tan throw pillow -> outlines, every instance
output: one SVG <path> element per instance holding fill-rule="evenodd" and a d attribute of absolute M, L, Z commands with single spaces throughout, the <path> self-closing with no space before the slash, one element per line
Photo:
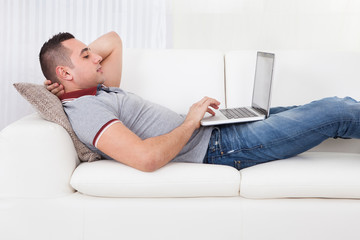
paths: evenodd
<path fill-rule="evenodd" d="M 80 141 L 73 130 L 69 121 L 65 113 L 61 102 L 58 97 L 53 94 L 46 89 L 43 85 L 34 84 L 30 83 L 15 83 L 14 86 L 21 95 L 29 102 L 34 106 L 39 113 L 44 119 L 58 124 L 65 128 L 68 133 L 72 139 L 79 158 L 82 161 L 86 161 L 90 162 L 101 158 L 100 155 L 92 151 Z"/>

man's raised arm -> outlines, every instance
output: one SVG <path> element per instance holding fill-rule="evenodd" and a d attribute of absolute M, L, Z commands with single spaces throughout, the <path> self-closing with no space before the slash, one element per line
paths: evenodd
<path fill-rule="evenodd" d="M 120 86 L 122 71 L 122 42 L 120 36 L 115 32 L 110 32 L 101 36 L 91 43 L 89 44 L 89 48 L 95 53 L 101 56 L 102 58 L 101 64 L 104 76 L 105 76 L 105 85 L 109 87 L 118 87 Z M 65 91 L 63 86 L 57 83 L 53 83 L 49 80 L 45 80 L 44 85 L 46 85 L 48 90 L 54 94 L 58 96 L 62 95 Z"/>
<path fill-rule="evenodd" d="M 122 70 L 122 42 L 120 36 L 115 32 L 110 32 L 101 36 L 91 43 L 89 44 L 89 48 L 94 52 L 102 57 L 101 65 L 102 67 L 103 73 L 105 77 L 105 85 L 109 87 L 118 87 L 120 86 Z"/>

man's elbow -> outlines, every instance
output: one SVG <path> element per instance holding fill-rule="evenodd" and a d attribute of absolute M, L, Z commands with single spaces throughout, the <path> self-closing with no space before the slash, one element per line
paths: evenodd
<path fill-rule="evenodd" d="M 118 154 L 113 155 L 113 159 L 119 162 L 124 164 L 141 171 L 146 172 L 153 172 L 157 170 L 167 163 L 163 157 L 164 157 L 160 152 L 153 149 L 143 148 L 135 148 L 135 149 L 131 155 L 131 156 L 124 157 L 125 154 L 118 153 Z"/>
<path fill-rule="evenodd" d="M 112 31 L 107 34 L 112 37 L 110 38 L 115 42 L 120 43 L 118 44 L 122 45 L 122 41 L 120 36 L 114 31 Z"/>
<path fill-rule="evenodd" d="M 151 153 L 149 153 L 142 156 L 140 170 L 144 172 L 153 172 L 157 170 L 163 166 L 160 163 L 160 158 L 157 154 Z"/>

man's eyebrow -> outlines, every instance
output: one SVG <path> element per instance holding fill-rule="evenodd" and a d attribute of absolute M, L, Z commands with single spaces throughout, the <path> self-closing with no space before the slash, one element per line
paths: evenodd
<path fill-rule="evenodd" d="M 84 52 L 89 51 L 90 51 L 90 48 L 86 47 L 87 48 L 83 48 L 80 53 L 80 57 Z"/>

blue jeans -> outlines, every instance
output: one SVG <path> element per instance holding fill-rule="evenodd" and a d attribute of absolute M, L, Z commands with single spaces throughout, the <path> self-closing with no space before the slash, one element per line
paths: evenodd
<path fill-rule="evenodd" d="M 223 125 L 215 127 L 212 133 L 207 152 L 203 163 L 228 165 L 240 169 L 275 160 L 289 158 L 312 148 L 329 138 L 360 138 L 360 103 L 349 97 L 343 98 L 331 97 L 300 106 L 284 107 L 271 108 L 270 115 L 266 120 L 248 123 Z"/>

